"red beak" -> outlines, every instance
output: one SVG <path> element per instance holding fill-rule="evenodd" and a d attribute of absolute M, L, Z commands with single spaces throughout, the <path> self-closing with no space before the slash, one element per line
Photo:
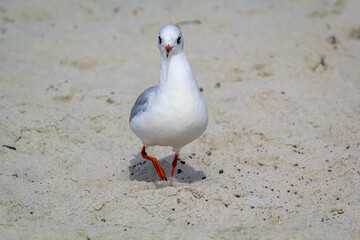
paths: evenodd
<path fill-rule="evenodd" d="M 166 51 L 166 57 L 168 57 L 171 50 L 172 50 L 172 46 L 171 48 L 169 44 L 165 47 Z"/>
<path fill-rule="evenodd" d="M 165 49 L 168 51 L 166 52 L 170 52 L 172 50 L 172 46 L 171 48 L 169 44 L 168 44 Z"/>

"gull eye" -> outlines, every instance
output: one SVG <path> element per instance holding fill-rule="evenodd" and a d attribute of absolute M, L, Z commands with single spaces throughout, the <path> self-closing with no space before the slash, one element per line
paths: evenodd
<path fill-rule="evenodd" d="M 180 44 L 181 40 L 181 36 L 179 36 L 177 40 L 177 44 Z"/>
<path fill-rule="evenodd" d="M 158 36 L 159 44 L 163 43 L 162 42 L 162 40 L 160 36 Z"/>

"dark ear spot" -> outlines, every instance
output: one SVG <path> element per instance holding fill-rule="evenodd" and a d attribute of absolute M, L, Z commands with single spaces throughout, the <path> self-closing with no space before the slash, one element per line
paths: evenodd
<path fill-rule="evenodd" d="M 162 40 L 160 36 L 158 36 L 159 44 L 163 43 L 162 42 Z"/>

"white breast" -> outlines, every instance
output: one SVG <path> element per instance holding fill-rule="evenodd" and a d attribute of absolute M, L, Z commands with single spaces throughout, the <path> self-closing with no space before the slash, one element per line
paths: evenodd
<path fill-rule="evenodd" d="M 147 146 L 157 145 L 164 146 L 172 146 L 176 152 L 180 150 L 185 145 L 200 137 L 207 127 L 208 119 L 206 103 L 199 91 L 195 81 L 189 64 L 184 54 L 173 58 L 169 64 L 161 64 L 165 66 L 160 75 L 166 76 L 166 79 L 161 79 L 155 93 L 148 100 L 148 107 L 146 111 L 133 119 L 130 124 L 132 129 L 135 133 L 143 142 Z"/>

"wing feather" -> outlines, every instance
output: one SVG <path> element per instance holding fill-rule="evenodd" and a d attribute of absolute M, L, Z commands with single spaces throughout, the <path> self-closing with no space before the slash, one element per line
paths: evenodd
<path fill-rule="evenodd" d="M 148 100 L 150 95 L 156 90 L 156 86 L 154 86 L 147 89 L 140 94 L 131 110 L 130 119 L 129 121 L 131 122 L 131 121 L 136 115 L 140 114 L 146 110 L 148 106 Z"/>

